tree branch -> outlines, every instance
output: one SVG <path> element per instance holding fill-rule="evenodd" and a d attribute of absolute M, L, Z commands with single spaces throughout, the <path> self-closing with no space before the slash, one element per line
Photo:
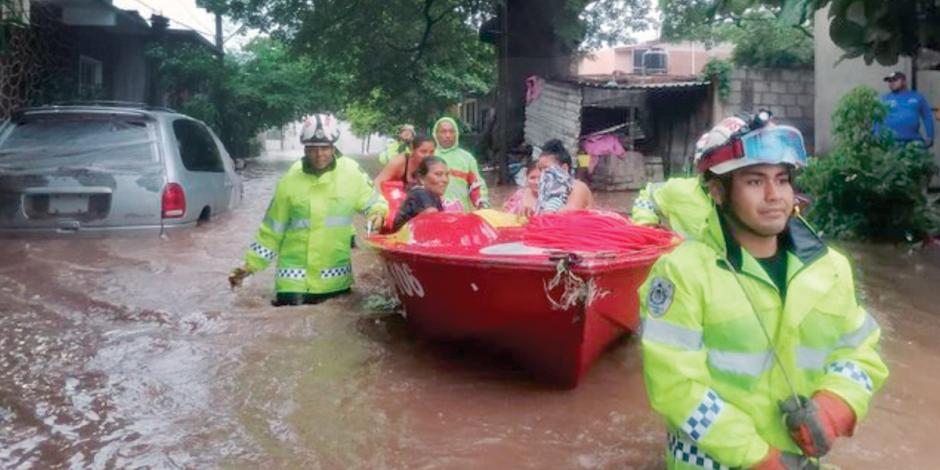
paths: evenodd
<path fill-rule="evenodd" d="M 339 26 L 341 26 L 343 22 L 349 18 L 355 13 L 357 12 L 359 6 L 360 0 L 354 0 L 346 11 L 342 13 L 336 17 L 331 19 L 327 30 Z"/>
<path fill-rule="evenodd" d="M 424 21 L 424 28 L 419 41 L 416 45 L 403 47 L 395 44 L 390 40 L 384 41 L 388 47 L 399 52 L 413 54 L 410 66 L 412 67 L 418 63 L 423 57 L 428 47 L 433 44 L 430 39 L 434 26 L 458 9 L 459 3 L 454 4 L 436 16 L 432 16 L 432 9 L 437 0 L 425 0 L 422 10 L 422 14 Z"/>

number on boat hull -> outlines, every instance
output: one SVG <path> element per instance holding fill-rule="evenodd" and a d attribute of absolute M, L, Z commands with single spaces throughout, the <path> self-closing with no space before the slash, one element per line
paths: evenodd
<path fill-rule="evenodd" d="M 387 265 L 388 270 L 396 286 L 401 294 L 411 297 L 416 297 L 423 298 L 425 294 L 424 289 L 419 280 L 414 275 L 410 267 L 404 263 L 389 262 Z"/>

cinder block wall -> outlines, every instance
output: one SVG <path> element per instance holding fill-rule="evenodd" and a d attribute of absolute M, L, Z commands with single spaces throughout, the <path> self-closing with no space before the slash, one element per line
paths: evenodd
<path fill-rule="evenodd" d="M 814 129 L 815 77 L 813 68 L 797 69 L 737 68 L 731 74 L 731 92 L 726 98 L 721 100 L 722 115 L 726 116 L 740 111 L 755 112 L 761 109 L 769 109 L 779 122 L 791 125 L 801 130 L 808 149 L 814 146 Z"/>

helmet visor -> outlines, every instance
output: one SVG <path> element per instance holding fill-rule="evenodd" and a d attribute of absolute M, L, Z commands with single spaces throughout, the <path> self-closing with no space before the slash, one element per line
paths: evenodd
<path fill-rule="evenodd" d="M 747 134 L 741 137 L 741 145 L 743 154 L 739 157 L 754 164 L 761 163 L 768 163 L 775 164 L 782 163 L 789 164 L 799 167 L 805 166 L 808 158 L 801 133 L 795 128 L 788 126 L 775 126 L 773 127 L 766 127 Z"/>

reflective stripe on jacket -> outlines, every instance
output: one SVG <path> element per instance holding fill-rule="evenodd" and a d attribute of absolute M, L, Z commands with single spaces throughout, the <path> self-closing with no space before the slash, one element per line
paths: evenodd
<path fill-rule="evenodd" d="M 881 333 L 876 321 L 857 304 L 851 266 L 844 256 L 826 247 L 802 219 L 792 218 L 789 223 L 787 291 L 785 301 L 758 261 L 735 244 L 727 244 L 716 209 L 712 208 L 701 240 L 688 240 L 656 263 L 639 291 L 641 302 L 643 370 L 651 406 L 666 419 L 669 436 L 667 459 L 669 469 L 748 468 L 761 460 L 772 446 L 789 452 L 799 452 L 786 430 L 777 404 L 791 393 L 754 312 L 761 317 L 797 393 L 808 397 L 823 389 L 842 397 L 854 411 L 859 422 L 865 417 L 872 396 L 883 384 L 889 372 L 876 350 Z M 737 270 L 738 283 L 728 264 Z"/>
<path fill-rule="evenodd" d="M 279 181 L 273 198 L 262 222 L 256 239 L 250 246 L 246 256 L 246 263 L 253 272 L 265 269 L 269 263 L 277 259 L 275 290 L 279 292 L 312 293 L 317 294 L 345 290 L 352 285 L 353 279 L 350 261 L 350 242 L 355 230 L 352 225 L 354 212 L 370 213 L 374 212 L 387 213 L 387 202 L 373 189 L 371 181 L 355 161 L 345 157 L 337 157 L 335 168 L 319 176 L 307 173 L 296 163 Z"/>
<path fill-rule="evenodd" d="M 477 161 L 473 155 L 459 146 L 459 127 L 454 119 L 447 117 L 438 120 L 435 124 L 432 132 L 437 143 L 437 127 L 443 122 L 449 122 L 455 129 L 455 143 L 451 148 L 443 149 L 438 142 L 434 155 L 446 160 L 449 170 L 450 180 L 444 196 L 444 208 L 451 207 L 458 203 L 462 206 L 464 212 L 469 212 L 475 209 L 489 208 L 488 188 L 479 170 Z"/>

